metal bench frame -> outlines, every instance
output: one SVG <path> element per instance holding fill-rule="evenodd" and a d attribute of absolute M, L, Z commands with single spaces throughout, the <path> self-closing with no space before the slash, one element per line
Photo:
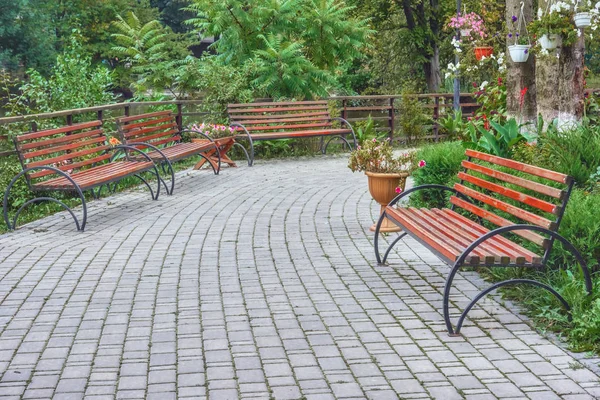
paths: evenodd
<path fill-rule="evenodd" d="M 374 240 L 374 247 L 376 259 L 379 265 L 385 265 L 392 248 L 407 234 L 430 250 L 452 268 L 446 280 L 443 299 L 443 312 L 445 324 L 450 336 L 459 336 L 464 321 L 468 313 L 476 304 L 480 300 L 491 292 L 501 287 L 522 284 L 533 285 L 544 289 L 554 295 L 567 311 L 569 320 L 571 320 L 570 307 L 567 301 L 555 290 L 546 284 L 530 279 L 511 279 L 495 283 L 475 296 L 460 315 L 455 328 L 453 328 L 450 317 L 450 305 L 449 299 L 453 281 L 461 267 L 524 267 L 545 268 L 555 242 L 559 241 L 576 259 L 582 271 L 588 296 L 592 294 L 593 286 L 587 263 L 579 251 L 569 241 L 559 234 L 558 230 L 566 208 L 574 183 L 572 177 L 567 177 L 567 187 L 553 225 L 555 229 L 549 229 L 541 226 L 526 224 L 517 224 L 499 227 L 488 232 L 472 242 L 462 253 L 456 261 L 449 259 L 393 218 L 388 218 L 404 230 L 391 242 L 382 259 L 379 249 L 379 235 L 381 226 L 384 220 L 388 216 L 384 210 L 377 223 Z M 520 231 L 538 232 L 549 236 L 541 262 L 541 266 L 528 263 L 522 264 L 509 263 L 505 264 L 492 264 L 484 263 L 473 265 L 466 262 L 468 256 L 483 243 L 496 236 L 506 233 Z M 415 192 L 423 190 L 436 190 L 447 191 L 472 204 L 472 200 L 456 189 L 442 185 L 426 184 L 409 189 L 398 195 L 387 207 L 394 207 L 400 201 Z M 472 151 L 467 151 L 467 161 L 471 160 Z M 479 226 L 483 226 L 481 217 L 477 216 Z M 454 210 L 455 206 L 453 203 L 450 209 Z"/>

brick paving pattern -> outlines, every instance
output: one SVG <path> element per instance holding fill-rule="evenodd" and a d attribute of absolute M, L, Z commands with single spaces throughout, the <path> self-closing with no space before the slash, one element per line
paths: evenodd
<path fill-rule="evenodd" d="M 135 398 L 162 399 L 188 398 L 235 399 L 396 399 L 494 399 L 600 399 L 600 380 L 592 361 L 570 353 L 537 333 L 513 306 L 489 297 L 471 312 L 461 338 L 446 335 L 441 313 L 442 289 L 449 268 L 411 238 L 399 243 L 390 258 L 391 267 L 376 266 L 369 229 L 379 209 L 369 197 L 365 176 L 348 171 L 345 158 L 328 157 L 301 160 L 260 162 L 253 168 L 224 169 L 217 177 L 206 171 L 186 171 L 178 175 L 176 194 L 154 202 L 140 189 L 91 202 L 87 232 L 79 234 L 65 212 L 25 226 L 16 232 L 0 236 L 0 399 L 126 399 Z M 475 273 L 460 273 L 455 281 L 453 317 L 484 284 Z"/>

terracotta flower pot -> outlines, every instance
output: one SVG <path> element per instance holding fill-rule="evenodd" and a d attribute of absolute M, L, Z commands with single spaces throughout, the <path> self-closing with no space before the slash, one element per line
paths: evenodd
<path fill-rule="evenodd" d="M 493 47 L 485 46 L 487 47 L 475 47 L 474 49 L 476 58 L 479 62 L 483 57 L 490 57 L 493 53 Z"/>
<path fill-rule="evenodd" d="M 380 213 L 384 212 L 385 208 L 398 194 L 395 189 L 399 187 L 404 190 L 408 173 L 381 173 L 365 172 L 368 178 L 369 190 L 372 197 L 376 201 L 381 205 L 381 209 Z M 386 218 L 381 225 L 380 232 L 397 232 L 402 230 Z M 370 228 L 371 232 L 376 230 L 376 223 Z"/>

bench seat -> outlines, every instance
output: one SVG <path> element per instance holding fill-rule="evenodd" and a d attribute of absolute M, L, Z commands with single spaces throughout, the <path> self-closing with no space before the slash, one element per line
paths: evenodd
<path fill-rule="evenodd" d="M 286 131 L 272 132 L 264 133 L 250 134 L 253 140 L 266 140 L 279 139 L 290 138 L 288 139 L 297 138 L 302 138 L 323 136 L 351 134 L 353 132 L 348 129 L 325 129 L 323 130 L 293 131 Z M 244 134 L 245 135 L 237 135 L 238 138 L 245 138 L 248 136 Z"/>
<path fill-rule="evenodd" d="M 120 161 L 102 165 L 68 175 L 83 190 L 94 188 L 121 179 L 126 176 L 150 170 L 154 168 L 154 163 L 147 161 L 140 162 L 136 161 Z M 53 178 L 33 185 L 34 188 L 42 190 L 44 189 L 51 190 L 67 190 L 74 189 L 73 185 L 66 177 L 62 177 Z"/>
<path fill-rule="evenodd" d="M 457 260 L 470 244 L 483 235 L 489 232 L 488 229 L 449 209 L 426 209 L 386 207 L 386 215 L 408 232 L 416 239 L 428 247 L 433 248 L 449 262 L 453 263 Z M 472 255 L 467 257 L 466 264 L 475 266 L 480 265 L 508 265 L 512 264 L 519 265 L 542 266 L 542 257 L 501 236 L 494 236 L 473 251 Z"/>
<path fill-rule="evenodd" d="M 183 159 L 214 149 L 215 147 L 213 142 L 207 140 L 204 142 L 181 143 L 160 149 L 160 150 L 170 161 L 177 161 Z M 163 157 L 158 151 L 151 151 L 146 154 L 154 161 L 160 161 Z"/>

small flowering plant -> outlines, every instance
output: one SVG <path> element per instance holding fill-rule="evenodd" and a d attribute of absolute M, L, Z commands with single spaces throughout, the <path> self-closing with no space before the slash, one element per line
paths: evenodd
<path fill-rule="evenodd" d="M 358 146 L 350 155 L 348 167 L 354 172 L 393 173 L 410 173 L 417 168 L 417 164 L 414 152 L 405 153 L 398 156 L 394 155 L 389 139 L 381 140 L 374 139 L 369 141 L 364 142 L 362 146 Z"/>
<path fill-rule="evenodd" d="M 524 32 L 519 23 L 519 18 L 514 14 L 511 18 L 510 23 L 508 27 L 507 41 L 509 45 L 529 45 L 530 41 L 526 29 Z"/>
<path fill-rule="evenodd" d="M 576 28 L 573 21 L 574 9 L 574 5 L 569 1 L 556 1 L 549 6 L 547 12 L 539 8 L 537 14 L 537 18 L 529 24 L 529 31 L 538 39 L 544 35 L 558 35 L 562 37 L 562 42 L 564 46 L 570 46 L 575 43 L 580 34 Z"/>
<path fill-rule="evenodd" d="M 123 144 L 118 139 L 114 137 L 110 137 L 110 139 L 108 141 L 110 146 L 113 147 Z"/>
<path fill-rule="evenodd" d="M 202 133 L 213 139 L 229 137 L 235 134 L 235 128 L 224 126 L 226 125 L 213 124 L 209 124 L 203 123 L 199 126 L 195 124 L 190 127 L 191 132 L 195 132 Z"/>
<path fill-rule="evenodd" d="M 481 40 L 487 37 L 483 18 L 479 15 L 473 12 L 462 15 L 461 14 L 451 17 L 447 25 L 448 28 L 459 29 L 462 35 L 466 38 L 477 40 Z"/>

